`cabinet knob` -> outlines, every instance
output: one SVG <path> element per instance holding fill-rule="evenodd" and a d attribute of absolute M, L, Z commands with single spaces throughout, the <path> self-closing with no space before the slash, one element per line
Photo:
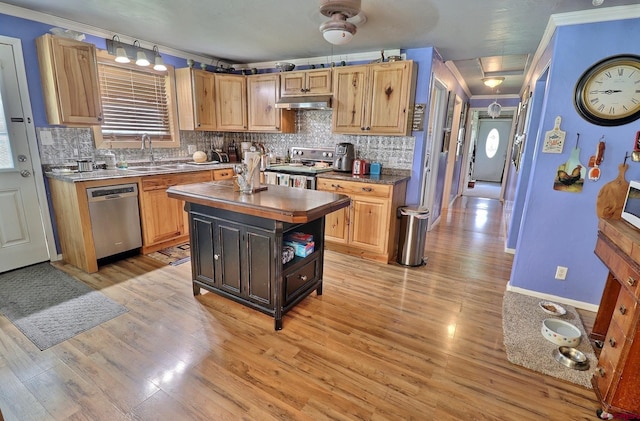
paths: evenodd
<path fill-rule="evenodd" d="M 331 187 L 334 188 L 338 189 L 342 187 L 338 184 L 331 184 Z"/>
<path fill-rule="evenodd" d="M 305 275 L 300 275 L 299 278 L 300 280 L 305 281 L 309 278 Z"/>
<path fill-rule="evenodd" d="M 606 373 L 605 369 L 601 367 L 600 368 L 599 366 L 597 371 L 600 376 L 601 377 L 605 377 Z"/>
<path fill-rule="evenodd" d="M 215 260 L 219 260 L 219 255 L 218 254 L 214 254 L 214 258 Z"/>
<path fill-rule="evenodd" d="M 616 342 L 615 338 L 611 337 L 609 340 L 609 343 L 612 348 L 615 348 L 616 344 Z"/>
<path fill-rule="evenodd" d="M 625 315 L 627 311 L 627 309 L 625 305 L 621 305 L 619 308 L 619 312 L 623 315 Z"/>
<path fill-rule="evenodd" d="M 362 187 L 362 191 L 367 192 L 371 192 L 373 189 L 369 187 Z"/>
<path fill-rule="evenodd" d="M 629 276 L 627 282 L 629 286 L 634 286 L 636 282 L 636 281 L 633 277 Z"/>

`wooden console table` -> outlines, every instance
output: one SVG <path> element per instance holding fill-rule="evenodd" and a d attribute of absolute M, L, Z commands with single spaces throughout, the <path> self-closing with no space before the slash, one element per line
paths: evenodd
<path fill-rule="evenodd" d="M 595 252 L 609 270 L 599 309 L 590 336 L 593 340 L 602 341 L 603 345 L 598 361 L 598 365 L 592 379 L 594 390 L 602 405 L 603 412 L 598 414 L 601 419 L 609 419 L 610 414 L 637 417 L 640 412 L 640 330 L 640 309 L 638 305 L 640 301 L 640 231 L 623 220 L 601 219 L 599 223 L 599 229 Z"/>

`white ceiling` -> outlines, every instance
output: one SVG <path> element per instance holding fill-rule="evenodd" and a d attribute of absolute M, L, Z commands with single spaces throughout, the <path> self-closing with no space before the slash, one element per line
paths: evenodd
<path fill-rule="evenodd" d="M 510 68 L 512 73 L 498 89 L 500 94 L 518 94 L 522 86 L 526 69 L 519 69 L 530 64 L 552 14 L 596 9 L 599 13 L 606 14 L 606 9 L 623 5 L 638 5 L 640 0 L 606 0 L 602 6 L 594 7 L 590 0 L 362 0 L 362 9 L 367 19 L 350 43 L 342 46 L 333 46 L 324 40 L 318 28 L 327 18 L 319 13 L 319 0 L 82 0 L 4 0 L 5 4 L 33 10 L 105 30 L 119 35 L 211 58 L 214 65 L 217 58 L 229 63 L 257 63 L 330 56 L 339 56 L 349 63 L 349 55 L 357 52 L 434 46 L 445 61 L 452 61 L 464 79 L 472 95 L 487 95 L 495 92 L 481 84 L 482 72 Z"/>

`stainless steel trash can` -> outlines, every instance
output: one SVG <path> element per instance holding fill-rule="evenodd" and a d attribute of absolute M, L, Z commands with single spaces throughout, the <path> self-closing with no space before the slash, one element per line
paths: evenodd
<path fill-rule="evenodd" d="M 400 223 L 399 242 L 397 261 L 400 264 L 406 266 L 420 266 L 426 264 L 424 253 L 426 241 L 426 235 L 428 224 L 429 211 L 424 207 L 408 205 L 398 208 L 397 214 L 401 219 Z"/>

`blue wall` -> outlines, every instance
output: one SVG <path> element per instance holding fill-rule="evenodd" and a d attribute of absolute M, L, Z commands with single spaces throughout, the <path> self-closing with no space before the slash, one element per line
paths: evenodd
<path fill-rule="evenodd" d="M 601 187 L 618 176 L 618 165 L 622 163 L 626 152 L 632 149 L 634 136 L 639 127 L 638 122 L 616 127 L 605 127 L 594 125 L 582 119 L 575 110 L 573 104 L 574 86 L 583 72 L 597 61 L 609 56 L 625 53 L 640 54 L 640 46 L 637 35 L 640 28 L 640 19 L 627 20 L 558 27 L 553 41 L 548 81 L 541 109 L 540 124 L 537 131 L 527 133 L 527 142 L 534 142 L 534 153 L 529 162 L 531 166 L 521 227 L 510 282 L 512 286 L 591 304 L 599 304 L 607 270 L 593 252 L 597 233 L 596 199 Z M 580 161 L 586 166 L 601 136 L 605 135 L 606 149 L 599 182 L 586 181 L 582 193 L 570 193 L 553 190 L 553 184 L 558 166 L 566 161 L 576 144 L 577 133 L 580 133 Z M 562 117 L 562 128 L 566 133 L 564 151 L 560 154 L 541 153 L 542 139 L 546 131 L 551 130 L 558 115 Z M 626 175 L 627 180 L 640 178 L 640 166 L 631 162 Z M 569 267 L 566 281 L 554 280 L 557 265 Z M 534 86 L 537 79 L 536 75 L 529 83 Z"/>

